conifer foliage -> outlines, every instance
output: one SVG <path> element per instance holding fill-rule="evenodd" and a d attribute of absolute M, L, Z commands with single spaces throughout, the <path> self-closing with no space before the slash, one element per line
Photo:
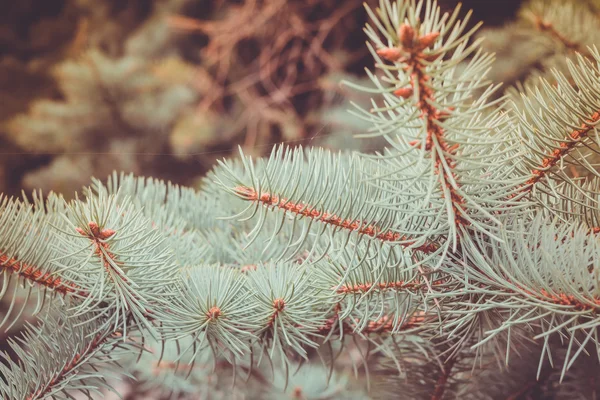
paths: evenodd
<path fill-rule="evenodd" d="M 156 393 L 168 398 L 296 398 L 300 399 L 395 398 L 591 398 L 599 389 L 596 377 L 600 369 L 600 249 L 599 176 L 597 166 L 600 112 L 600 52 L 594 47 L 569 46 L 576 55 L 526 85 L 519 96 L 503 97 L 485 77 L 494 60 L 473 36 L 479 25 L 469 29 L 469 12 L 442 13 L 434 0 L 382 0 L 378 9 L 366 8 L 371 20 L 365 29 L 375 69 L 367 72 L 374 85 L 361 89 L 373 93 L 372 108 L 352 111 L 370 122 L 373 128 L 362 136 L 382 136 L 389 144 L 382 153 L 369 154 L 276 146 L 268 158 L 224 160 L 206 177 L 199 191 L 145 178 L 115 174 L 106 181 L 95 181 L 70 203 L 57 194 L 0 200 L 0 266 L 3 275 L 1 293 L 12 305 L 1 323 L 6 330 L 31 306 L 36 317 L 24 336 L 11 340 L 12 354 L 4 354 L 0 369 L 0 394 L 8 399 L 72 398 L 77 390 L 90 398 L 104 390 Z M 549 1 L 540 26 L 557 41 L 552 21 L 555 4 Z M 136 380 L 128 390 L 116 382 L 124 375 Z M 363 378 L 356 383 L 347 378 L 352 371 Z"/>

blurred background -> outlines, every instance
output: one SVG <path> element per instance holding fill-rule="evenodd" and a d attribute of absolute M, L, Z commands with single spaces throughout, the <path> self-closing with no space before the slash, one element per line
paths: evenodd
<path fill-rule="evenodd" d="M 382 144 L 352 139 L 353 134 L 364 132 L 369 125 L 347 113 L 351 101 L 368 106 L 369 98 L 339 84 L 342 79 L 368 84 L 363 68 L 372 66 L 362 29 L 367 19 L 362 0 L 26 0 L 16 1 L 0 0 L 0 192 L 13 195 L 39 188 L 61 192 L 68 198 L 94 177 L 103 178 L 115 170 L 166 179 L 193 186 L 219 158 L 237 154 L 238 145 L 252 155 L 267 155 L 274 143 L 284 141 L 294 144 L 372 150 Z M 464 9 L 474 8 L 472 23 L 483 20 L 488 27 L 498 26 L 513 18 L 520 0 L 464 0 Z M 451 11 L 458 2 L 441 0 L 442 7 Z M 373 7 L 378 1 L 366 0 Z"/>

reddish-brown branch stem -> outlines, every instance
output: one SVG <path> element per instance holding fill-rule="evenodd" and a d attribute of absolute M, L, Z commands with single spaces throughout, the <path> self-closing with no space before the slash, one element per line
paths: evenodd
<path fill-rule="evenodd" d="M 512 290 L 505 286 L 496 289 L 507 294 L 522 297 L 523 292 L 530 296 L 534 297 L 538 300 L 548 303 L 565 306 L 570 306 L 574 308 L 578 311 L 585 311 L 596 310 L 600 311 L 600 298 L 596 297 L 588 298 L 586 303 L 581 301 L 574 295 L 571 295 L 559 292 L 555 294 L 553 294 L 544 289 L 531 289 L 521 285 L 518 283 L 513 283 L 519 290 Z M 507 281 L 512 283 L 508 278 Z"/>
<path fill-rule="evenodd" d="M 342 321 L 342 330 L 344 334 L 350 334 L 354 333 L 369 334 L 373 333 L 377 334 L 388 333 L 395 331 L 406 330 L 418 327 L 425 322 L 425 315 L 419 313 L 407 318 L 404 322 L 399 319 L 393 319 L 388 316 L 385 316 L 375 321 L 368 322 L 364 328 L 357 330 L 356 328 L 363 323 L 357 318 L 347 318 Z M 340 323 L 337 312 L 336 315 L 331 318 L 323 325 L 318 329 L 317 333 L 321 335 L 326 335 Z"/>
<path fill-rule="evenodd" d="M 101 346 L 111 337 L 120 335 L 120 331 L 116 331 L 109 334 L 103 333 L 97 334 L 92 341 L 82 352 L 74 354 L 71 359 L 67 361 L 65 365 L 58 375 L 53 378 L 45 387 L 39 389 L 34 393 L 27 397 L 27 400 L 42 399 L 70 373 L 75 371 L 91 356 L 100 349 Z"/>
<path fill-rule="evenodd" d="M 429 103 L 434 101 L 433 91 L 426 85 L 430 78 L 425 73 L 423 65 L 420 58 L 414 57 L 409 64 L 413 71 L 413 76 L 414 84 L 418 84 L 421 97 L 417 105 L 421 112 L 421 117 L 426 125 L 427 136 L 425 150 L 431 150 L 433 146 L 433 139 L 434 135 L 443 152 L 450 154 L 455 154 L 456 146 L 448 146 L 445 140 L 445 133 L 439 123 L 448 113 L 438 110 Z M 452 201 L 454 218 L 457 225 L 470 225 L 470 222 L 462 215 L 458 209 L 463 207 L 465 200 L 457 191 L 451 182 L 457 182 L 456 174 L 448 169 L 453 169 L 456 163 L 453 159 L 437 151 L 433 153 L 435 159 L 436 173 L 441 174 L 440 184 L 445 185 Z M 442 165 L 441 157 L 448 168 Z"/>
<path fill-rule="evenodd" d="M 425 49 L 432 45 L 440 34 L 435 32 L 419 37 L 415 29 L 407 24 L 403 24 L 398 28 L 399 48 L 382 48 L 377 53 L 386 60 L 404 64 L 403 69 L 411 74 L 412 83 L 410 88 L 400 88 L 394 92 L 398 96 L 408 98 L 416 91 L 419 95 L 416 105 L 420 112 L 420 118 L 424 121 L 426 134 L 424 150 L 432 151 L 435 141 L 439 147 L 432 153 L 435 165 L 435 171 L 440 178 L 440 184 L 445 186 L 448 191 L 442 190 L 442 196 L 449 194 L 452 203 L 453 217 L 456 225 L 470 225 L 469 221 L 459 211 L 466 202 L 463 196 L 458 193 L 457 188 L 458 182 L 457 177 L 453 170 L 456 164 L 455 160 L 451 157 L 456 153 L 457 145 L 449 146 L 446 141 L 444 129 L 439 125 L 449 114 L 450 110 L 440 110 L 433 106 L 435 99 L 433 90 L 427 85 L 431 78 L 425 71 L 425 61 L 431 61 L 431 57 L 423 53 Z"/>
<path fill-rule="evenodd" d="M 521 286 L 520 289 L 542 301 L 558 305 L 571 306 L 579 311 L 587 311 L 595 309 L 600 309 L 600 298 L 590 298 L 588 303 L 581 302 L 576 296 L 563 293 L 553 294 L 543 289 L 538 291 L 527 289 Z M 336 287 L 332 288 L 339 294 L 352 294 L 365 293 L 371 290 L 400 290 L 415 291 L 426 287 L 425 283 L 417 282 L 411 282 L 397 281 L 395 282 L 365 283 L 351 285 L 343 285 L 336 289 Z M 437 286 L 447 282 L 447 279 L 438 279 L 430 284 Z"/>
<path fill-rule="evenodd" d="M 387 282 L 371 283 L 369 282 L 351 285 L 343 285 L 338 288 L 334 287 L 334 288 L 338 294 L 350 294 L 365 293 L 371 290 L 377 290 L 381 291 L 390 290 L 400 290 L 415 291 L 427 286 L 426 284 L 421 282 L 414 282 L 397 281 L 393 282 Z M 435 285 L 443 283 L 446 280 L 439 280 L 431 283 Z"/>
<path fill-rule="evenodd" d="M 553 24 L 549 21 L 545 21 L 543 18 L 538 15 L 533 15 L 533 22 L 537 29 L 541 32 L 548 33 L 552 37 L 562 44 L 571 51 L 580 53 L 587 57 L 591 56 L 586 49 L 582 48 L 580 44 L 569 39 L 561 33 L 557 31 Z"/>
<path fill-rule="evenodd" d="M 393 231 L 381 232 L 375 225 L 370 225 L 359 220 L 343 219 L 333 214 L 320 211 L 310 206 L 300 203 L 295 203 L 283 198 L 280 199 L 279 196 L 264 192 L 259 197 L 256 191 L 252 188 L 239 186 L 233 189 L 245 199 L 251 201 L 257 201 L 267 206 L 275 207 L 325 223 L 336 226 L 388 242 L 402 242 L 407 247 L 413 244 L 407 237 Z M 434 243 L 426 243 L 413 249 L 427 253 L 431 253 L 438 249 L 438 245 Z"/>
<path fill-rule="evenodd" d="M 13 273 L 30 281 L 43 286 L 49 289 L 64 294 L 79 292 L 77 286 L 71 282 L 67 282 L 60 278 L 56 277 L 49 273 L 43 273 L 39 267 L 25 264 L 14 258 L 9 258 L 4 254 L 0 254 L 0 269 L 3 268 L 8 270 Z"/>
<path fill-rule="evenodd" d="M 538 293 L 527 291 L 530 294 L 534 295 L 540 300 L 558 305 L 570 306 L 574 307 L 577 311 L 587 311 L 596 309 L 600 309 L 600 299 L 596 298 L 589 299 L 594 305 L 586 303 L 581 302 L 573 295 L 569 295 L 562 293 L 552 294 L 547 291 L 543 289 Z"/>
<path fill-rule="evenodd" d="M 451 375 L 452 370 L 456 362 L 456 358 L 454 358 L 445 363 L 440 375 L 436 383 L 432 396 L 431 400 L 441 400 L 443 397 L 448 385 L 448 381 Z"/>
<path fill-rule="evenodd" d="M 532 171 L 533 177 L 527 181 L 527 186 L 524 187 L 525 190 L 530 190 L 532 186 L 541 180 L 545 176 L 546 176 L 550 169 L 569 153 L 578 143 L 588 135 L 590 131 L 594 129 L 595 124 L 600 120 L 600 112 L 595 112 L 590 119 L 582 124 L 581 128 L 572 132 L 568 136 L 572 141 L 560 143 L 559 148 L 555 149 L 552 154 L 543 159 L 540 168 Z"/>

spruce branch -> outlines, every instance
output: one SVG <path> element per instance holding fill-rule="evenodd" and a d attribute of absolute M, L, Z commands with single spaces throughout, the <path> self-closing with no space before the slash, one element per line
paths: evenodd
<path fill-rule="evenodd" d="M 587 46 L 591 43 L 595 43 L 595 37 L 586 28 L 597 21 L 597 17 L 590 13 L 587 7 L 579 5 L 576 1 L 554 2 L 536 0 L 529 3 L 520 13 L 521 16 L 532 23 L 537 30 L 551 38 L 552 44 L 558 44 L 565 48 L 567 53 L 579 53 L 587 57 L 591 57 L 591 53 L 587 50 Z"/>
<path fill-rule="evenodd" d="M 293 263 L 261 264 L 243 273 L 239 268 L 214 265 L 194 268 L 187 271 L 176 296 L 161 308 L 162 312 L 155 316 L 156 321 L 160 321 L 162 337 L 168 340 L 192 340 L 181 352 L 182 356 L 191 351 L 192 359 L 206 348 L 234 363 L 250 351 L 260 354 L 267 350 L 270 359 L 277 355 L 285 364 L 296 355 L 306 357 L 307 349 L 320 347 L 323 340 L 336 340 L 347 335 L 356 335 L 366 338 L 373 335 L 377 337 L 420 329 L 432 320 L 431 316 L 419 311 L 409 310 L 391 296 L 381 303 L 381 308 L 341 298 L 330 288 L 322 287 L 319 280 L 320 271 L 328 266 L 323 261 L 313 267 L 301 266 Z"/>
<path fill-rule="evenodd" d="M 580 0 L 533 0 L 524 2 L 519 11 L 517 20 L 501 28 L 486 28 L 481 35 L 486 38 L 484 45 L 488 50 L 498 53 L 498 59 L 493 68 L 491 74 L 495 81 L 502 81 L 508 87 L 505 93 L 514 100 L 519 101 L 521 91 L 555 68 L 567 73 L 567 59 L 575 59 L 578 53 L 592 60 L 593 58 L 590 48 L 600 42 L 600 36 L 595 28 L 598 23 L 597 5 L 594 1 Z"/>
<path fill-rule="evenodd" d="M 582 123 L 581 128 L 570 132 L 567 136 L 567 142 L 561 142 L 559 145 L 560 148 L 555 149 L 549 157 L 543 159 L 541 165 L 542 170 L 536 170 L 532 171 L 533 177 L 528 180 L 526 184 L 533 185 L 539 181 L 547 172 L 550 169 L 558 163 L 561 159 L 565 157 L 570 150 L 578 144 L 578 141 L 583 139 L 593 130 L 600 119 L 600 112 L 595 112 L 590 118 L 590 119 Z"/>
<path fill-rule="evenodd" d="M 379 189 L 364 182 L 366 166 L 353 155 L 343 154 L 334 154 L 318 149 L 290 149 L 280 146 L 274 149 L 269 159 L 258 159 L 255 166 L 249 158 L 243 157 L 241 166 L 223 162 L 215 176 L 217 183 L 228 192 L 251 203 L 238 217 L 248 219 L 258 214 L 258 220 L 250 235 L 250 244 L 268 224 L 267 210 L 283 210 L 280 220 L 270 225 L 273 238 L 281 229 L 287 216 L 291 216 L 299 222 L 292 226 L 292 235 L 299 231 L 299 238 L 288 246 L 282 254 L 292 258 L 305 243 L 310 233 L 316 235 L 310 239 L 315 245 L 320 244 L 326 249 L 333 245 L 335 236 L 342 235 L 348 240 L 366 240 L 387 243 L 430 253 L 436 252 L 440 245 L 411 238 L 418 225 L 418 220 L 396 223 L 393 211 L 372 205 L 375 201 L 383 196 Z M 314 253 L 316 246 L 309 253 Z"/>
<path fill-rule="evenodd" d="M 85 195 L 113 195 L 117 197 L 117 203 L 124 201 L 130 202 L 142 211 L 146 217 L 152 221 L 155 226 L 177 228 L 182 224 L 181 230 L 206 229 L 219 223 L 210 212 L 215 203 L 214 198 L 208 190 L 200 192 L 190 188 L 184 187 L 152 178 L 138 177 L 131 174 L 119 174 L 115 172 L 104 182 L 94 179 L 91 187 L 85 191 Z M 203 204 L 204 208 L 197 205 Z"/>
<path fill-rule="evenodd" d="M 0 262 L 3 268 L 15 274 L 21 278 L 28 280 L 33 283 L 38 284 L 51 290 L 63 294 L 71 293 L 77 290 L 73 284 L 65 283 L 60 277 L 53 277 L 50 273 L 41 271 L 39 267 L 25 264 L 14 258 L 9 259 L 3 254 L 0 258 Z M 5 285 L 9 285 L 9 279 L 5 278 Z"/>
<path fill-rule="evenodd" d="M 447 238 L 444 252 L 457 250 L 459 236 L 466 235 L 472 230 L 484 232 L 497 239 L 501 221 L 495 217 L 501 203 L 511 207 L 520 205 L 502 197 L 516 188 L 516 181 L 486 167 L 492 164 L 510 167 L 509 162 L 514 156 L 514 143 L 502 134 L 507 127 L 506 115 L 490 112 L 491 108 L 503 99 L 496 101 L 488 100 L 497 88 L 484 79 L 493 57 L 480 51 L 480 40 L 468 41 L 479 26 L 465 32 L 470 13 L 462 21 L 458 21 L 459 7 L 451 14 L 442 14 L 435 1 L 401 3 L 393 6 L 384 0 L 375 12 L 367 8 L 373 24 L 367 26 L 366 32 L 370 40 L 369 46 L 381 75 L 367 71 L 376 88 L 372 89 L 359 88 L 383 95 L 383 106 L 376 105 L 370 110 L 357 110 L 358 114 L 374 124 L 373 134 L 383 135 L 393 147 L 383 155 L 373 157 L 384 172 L 371 178 L 390 195 L 398 191 L 389 181 L 407 181 L 407 189 L 403 194 L 404 204 L 409 203 L 413 214 L 418 210 L 428 209 L 430 219 L 422 222 L 420 226 L 437 228 L 419 233 L 433 241 L 432 234 Z M 456 64 L 463 61 L 467 64 L 459 71 Z M 395 211 L 410 214 L 403 208 L 398 207 Z M 484 92 L 476 99 L 475 95 L 481 88 Z"/>
<path fill-rule="evenodd" d="M 45 204 L 40 193 L 33 193 L 33 204 L 26 199 L 22 200 L 15 200 L 4 197 L 0 198 L 0 267 L 3 277 L 0 297 L 4 297 L 8 291 L 12 290 L 9 309 L 0 324 L 1 327 L 13 316 L 13 324 L 22 313 L 33 289 L 37 294 L 37 305 L 32 315 L 39 313 L 46 304 L 47 297 L 51 297 L 58 293 L 63 295 L 72 294 L 82 294 L 81 288 L 74 282 L 68 278 L 58 273 L 58 268 L 50 262 L 55 253 L 52 247 L 52 230 L 49 224 L 60 223 L 60 214 L 64 209 L 64 200 L 52 193 Z M 28 289 L 26 299 L 17 315 L 12 315 L 16 300 L 19 288 L 18 284 L 10 286 L 14 279 L 23 283 L 28 282 Z M 11 323 L 6 329 L 11 328 Z"/>
<path fill-rule="evenodd" d="M 101 304 L 107 317 L 106 323 L 113 324 L 115 330 L 120 326 L 126 338 L 130 318 L 143 325 L 149 326 L 148 317 L 153 316 L 155 304 L 169 296 L 172 286 L 177 280 L 177 265 L 174 261 L 172 252 L 166 247 L 164 235 L 136 210 L 132 204 L 127 202 L 119 205 L 116 196 L 101 193 L 96 197 L 88 197 L 85 201 L 73 200 L 63 216 L 65 225 L 57 236 L 54 245 L 59 255 L 52 262 L 59 267 L 58 272 L 68 277 L 87 293 L 85 298 L 73 305 L 71 312 L 75 315 L 85 314 Z"/>
<path fill-rule="evenodd" d="M 597 150 L 598 140 L 596 126 L 600 120 L 600 104 L 598 100 L 600 92 L 600 71 L 597 66 L 600 59 L 598 51 L 593 49 L 594 63 L 579 55 L 576 63 L 567 61 L 571 79 L 575 84 L 570 83 L 566 76 L 556 70 L 552 75 L 557 85 L 552 85 L 547 79 L 540 79 L 537 88 L 529 88 L 522 96 L 523 110 L 517 113 L 519 138 L 525 146 L 521 172 L 526 173 L 524 168 L 529 169 L 529 176 L 524 190 L 528 191 L 543 181 L 546 186 L 553 184 L 544 178 L 549 175 L 559 181 L 563 181 L 575 186 L 580 186 L 564 172 L 568 165 L 576 165 L 584 168 L 593 176 L 597 176 L 596 165 L 587 161 L 588 155 L 579 149 L 589 146 Z"/>
<path fill-rule="evenodd" d="M 251 334 L 259 327 L 252 316 L 257 305 L 249 300 L 251 293 L 248 289 L 245 277 L 237 269 L 214 265 L 202 268 L 198 267 L 186 272 L 186 276 L 178 290 L 178 294 L 163 308 L 164 313 L 157 318 L 161 321 L 164 338 L 177 340 L 186 337 L 191 337 L 198 345 L 196 352 L 209 345 L 213 348 L 220 348 L 239 357 L 249 351 L 248 342 L 255 337 Z"/>
<path fill-rule="evenodd" d="M 424 150 L 431 152 L 441 184 L 448 189 L 442 193 L 451 199 L 454 218 L 457 225 L 469 225 L 468 221 L 463 218 L 458 209 L 466 201 L 458 191 L 456 180 L 455 174 L 452 170 L 455 164 L 454 157 L 458 144 L 450 147 L 444 138 L 445 132 L 440 123 L 450 115 L 451 110 L 441 110 L 437 108 L 433 90 L 430 82 L 431 78 L 426 71 L 426 63 L 435 60 L 439 55 L 426 55 L 422 51 L 433 46 L 441 33 L 435 31 L 419 36 L 413 27 L 405 23 L 398 27 L 398 38 L 399 46 L 394 48 L 384 48 L 377 50 L 377 54 L 387 61 L 401 63 L 406 73 L 411 79 L 409 86 L 397 89 L 393 93 L 398 96 L 406 99 L 413 98 L 424 125 L 425 136 L 424 141 Z M 421 142 L 410 142 L 416 146 L 423 146 Z"/>
<path fill-rule="evenodd" d="M 370 262 L 358 241 L 346 241 L 335 250 L 349 246 L 354 255 L 359 254 L 356 270 L 350 268 L 338 270 L 339 280 L 332 285 L 337 294 L 360 299 L 354 304 L 340 302 L 337 310 L 342 320 L 353 313 L 362 311 L 365 304 L 378 301 L 377 295 L 388 292 L 397 294 L 395 306 L 381 300 L 381 309 L 391 317 L 384 322 L 397 324 L 398 318 L 390 315 L 397 311 L 401 320 L 411 313 L 401 305 L 405 296 L 409 299 L 414 286 L 404 284 L 412 279 L 426 279 L 425 261 L 411 259 L 418 240 L 424 243 L 433 238 L 442 244 L 427 261 L 434 260 L 450 278 L 428 280 L 419 295 L 429 300 L 440 299 L 436 305 L 442 315 L 440 336 L 446 340 L 458 339 L 447 351 L 453 357 L 468 346 L 481 346 L 503 330 L 513 331 L 521 324 L 528 328 L 537 302 L 545 309 L 537 323 L 551 331 L 561 325 L 554 320 L 568 308 L 574 313 L 595 311 L 595 299 L 585 301 L 577 298 L 578 289 L 549 290 L 542 281 L 537 282 L 541 287 L 524 289 L 528 280 L 517 281 L 514 275 L 496 271 L 515 257 L 525 271 L 531 270 L 541 260 L 531 261 L 524 249 L 515 247 L 517 242 L 551 251 L 555 268 L 565 269 L 569 261 L 559 255 L 563 244 L 560 232 L 551 236 L 553 245 L 528 242 L 517 233 L 525 229 L 512 221 L 541 229 L 529 214 L 534 205 L 523 195 L 522 188 L 542 180 L 519 170 L 523 154 L 516 151 L 520 139 L 505 134 L 516 126 L 518 132 L 527 128 L 522 114 L 516 124 L 509 113 L 493 112 L 488 98 L 495 89 L 491 87 L 478 99 L 471 98 L 476 89 L 487 87 L 483 76 L 492 59 L 477 49 L 478 43 L 466 44 L 470 33 L 461 36 L 463 25 L 455 22 L 458 11 L 451 15 L 439 16 L 435 2 L 405 3 L 395 6 L 383 1 L 376 14 L 369 10 L 375 28 L 367 28 L 367 32 L 378 51 L 373 51 L 383 78 L 370 74 L 377 90 L 385 99 L 385 106 L 376 106 L 366 115 L 375 125 L 375 129 L 389 140 L 392 149 L 369 158 L 372 164 L 353 157 L 349 168 L 360 165 L 361 177 L 352 187 L 359 188 L 369 178 L 365 191 L 370 189 L 368 201 L 375 211 L 393 211 L 396 216 L 384 225 L 403 233 L 398 227 L 408 223 L 413 242 L 405 248 L 406 254 L 393 260 L 381 256 L 393 252 L 381 245 Z M 326 216 L 334 216 L 333 231 L 366 220 L 358 214 L 349 218 L 337 211 L 339 204 L 321 208 L 310 196 L 317 192 L 315 198 L 345 191 L 325 191 L 313 177 L 319 177 L 322 166 L 309 158 L 306 166 L 280 150 L 267 160 L 243 160 L 243 174 L 228 166 L 217 172 L 218 181 L 232 194 L 254 203 L 242 215 L 251 217 L 260 212 L 254 233 L 259 232 L 267 220 L 263 208 L 280 209 L 294 217 L 292 221 L 309 219 L 327 224 Z M 581 58 L 578 65 L 571 68 L 571 74 L 578 83 L 574 88 L 559 78 L 557 88 L 542 84 L 549 98 L 548 117 L 544 120 L 529 106 L 523 114 L 537 123 L 555 120 L 550 127 L 563 130 L 565 125 L 571 128 L 565 145 L 564 132 L 551 153 L 555 158 L 541 157 L 544 167 L 557 165 L 582 137 L 594 132 L 596 107 L 591 104 L 597 96 L 593 94 L 595 70 L 590 61 Z M 390 262 L 395 267 L 414 268 L 410 279 L 389 278 L 382 272 Z M 358 293 L 350 293 L 344 279 L 371 270 L 374 274 L 351 285 Z M 454 68 L 456 60 L 461 60 L 473 56 L 460 76 Z M 469 201 L 451 205 L 457 198 L 443 188 L 446 179 L 450 189 Z M 497 249 L 505 249 L 505 258 L 484 260 Z M 355 224 L 359 234 L 370 233 L 370 224 Z M 545 136 L 530 128 L 532 140 L 546 142 Z M 370 311 L 359 319 L 364 327 L 374 314 Z M 577 123 L 566 121 L 562 115 L 582 118 Z M 469 224 L 457 223 L 456 214 L 469 220 Z M 299 189 L 290 183 L 292 179 L 303 180 Z M 458 227 L 465 244 L 458 247 Z M 493 168 L 481 162 L 485 157 L 492 160 Z M 326 248 L 339 242 L 339 238 L 332 237 Z M 582 240 L 579 233 L 572 232 L 572 240 Z M 336 263 L 340 253 L 328 252 Z M 565 109 L 559 113 L 553 109 L 557 103 Z M 386 290 L 378 292 L 376 282 L 381 283 Z M 526 332 L 518 332 L 519 341 L 526 338 Z M 317 171 L 315 175 L 303 177 L 306 171 Z M 345 186 L 353 183 L 343 174 Z M 584 322 L 580 327 L 591 338 Z M 413 224 L 412 217 L 419 217 L 419 224 Z M 223 183 L 226 175 L 233 184 Z M 337 174 L 344 170 L 329 168 Z M 445 174 L 435 167 L 446 168 Z M 509 356 L 510 340 L 505 353 Z M 383 64 L 382 58 L 394 65 Z M 567 112 L 579 108 L 576 114 Z"/>
<path fill-rule="evenodd" d="M 459 389 L 464 385 L 471 366 L 469 356 L 445 361 L 440 355 L 434 341 L 421 343 L 414 340 L 407 340 L 398 344 L 394 351 L 394 357 L 382 360 L 372 371 L 373 386 L 370 394 L 373 399 L 386 399 L 390 398 L 407 399 L 423 399 L 458 398 Z M 400 363 L 400 368 L 395 364 Z"/>
<path fill-rule="evenodd" d="M 145 344 L 146 351 L 142 353 L 140 357 L 131 357 L 129 362 L 124 364 L 131 370 L 139 385 L 134 393 L 139 394 L 146 392 L 150 394 L 157 394 L 166 398 L 194 397 L 211 398 L 235 398 L 236 393 L 244 390 L 254 390 L 258 389 L 249 383 L 247 387 L 232 384 L 226 373 L 232 371 L 231 378 L 237 373 L 236 369 L 248 371 L 246 360 L 239 360 L 234 368 L 228 361 L 214 355 L 208 347 L 196 352 L 184 352 L 185 349 L 193 347 L 193 337 L 187 337 L 177 340 L 155 340 L 149 339 Z M 251 371 L 253 378 L 260 377 L 259 371 Z M 269 381 L 264 380 L 263 385 L 270 385 Z"/>
<path fill-rule="evenodd" d="M 256 307 L 255 316 L 260 328 L 254 333 L 261 338 L 262 345 L 266 348 L 270 346 L 270 355 L 275 351 L 284 354 L 291 351 L 306 358 L 306 352 L 305 347 L 317 347 L 314 337 L 325 323 L 327 308 L 327 304 L 319 298 L 319 289 L 314 278 L 314 274 L 302 267 L 295 264 L 284 265 L 269 265 L 259 268 L 248 276 Z"/>
<path fill-rule="evenodd" d="M 583 223 L 588 227 L 590 235 L 600 233 L 600 211 L 598 204 L 600 200 L 598 197 L 600 180 L 596 176 L 577 185 L 560 184 L 551 192 L 545 193 L 541 192 L 537 194 L 539 202 L 545 209 L 548 209 L 548 214 L 554 216 L 562 221 L 566 223 Z"/>
<path fill-rule="evenodd" d="M 568 341 L 568 349 L 562 371 L 562 377 L 589 343 L 598 343 L 596 337 L 599 324 L 597 313 L 600 305 L 597 284 L 597 263 L 600 258 L 598 243 L 589 237 L 587 230 L 577 225 L 559 225 L 539 216 L 533 222 L 525 226 L 522 221 L 516 221 L 511 229 L 516 233 L 501 246 L 490 246 L 485 238 L 475 237 L 466 259 L 468 264 L 476 265 L 481 273 L 471 272 L 470 277 L 472 291 L 486 294 L 485 301 L 480 303 L 462 304 L 471 309 L 486 312 L 491 309 L 503 315 L 486 334 L 487 338 L 483 343 L 499 334 L 509 332 L 521 326 L 536 339 L 542 339 L 549 358 L 552 349 L 547 347 L 551 336 L 557 335 Z M 455 260 L 451 265 L 458 268 L 462 261 Z"/>
<path fill-rule="evenodd" d="M 109 367 L 123 372 L 118 363 L 119 359 L 138 347 L 135 342 L 123 341 L 122 331 L 104 330 L 101 318 L 91 316 L 67 317 L 64 313 L 48 314 L 41 326 L 37 327 L 30 326 L 20 341 L 27 345 L 27 350 L 15 341 L 11 341 L 11 346 L 19 359 L 18 363 L 3 356 L 5 362 L 0 364 L 0 370 L 3 376 L 3 383 L 0 387 L 2 398 L 31 400 L 49 398 L 72 398 L 69 392 L 80 391 L 89 396 L 94 392 L 100 394 L 100 389 L 110 388 L 104 380 L 111 374 L 107 371 Z"/>
<path fill-rule="evenodd" d="M 263 192 L 259 198 L 253 188 L 244 187 L 237 187 L 233 190 L 246 200 L 254 202 L 259 202 L 268 207 L 276 207 L 301 216 L 314 219 L 320 222 L 338 227 L 345 230 L 354 231 L 360 235 L 364 235 L 378 239 L 385 242 L 406 242 L 408 238 L 401 236 L 400 234 L 389 231 L 378 233 L 378 228 L 372 225 L 368 225 L 360 220 L 343 219 L 334 214 L 331 214 L 317 210 L 306 204 L 296 204 L 284 198 L 281 199 L 267 192 Z M 429 253 L 434 252 L 437 248 L 436 244 L 428 243 L 417 247 L 413 250 Z M 409 241 L 407 245 L 413 245 Z"/>

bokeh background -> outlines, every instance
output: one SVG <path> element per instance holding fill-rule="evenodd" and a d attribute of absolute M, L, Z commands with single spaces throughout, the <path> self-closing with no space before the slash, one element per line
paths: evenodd
<path fill-rule="evenodd" d="M 372 66 L 362 30 L 367 18 L 361 0 L 22 0 L 0 0 L 0 192 L 13 195 L 38 189 L 62 192 L 68 199 L 94 176 L 102 179 L 114 170 L 167 179 L 180 184 L 195 185 L 217 159 L 237 154 L 238 146 L 253 155 L 267 155 L 274 143 L 285 141 L 294 144 L 375 150 L 382 143 L 353 140 L 353 135 L 368 129 L 364 122 L 346 113 L 352 102 L 368 105 L 369 98 L 339 84 L 343 79 L 367 84 L 364 68 Z M 474 8 L 473 24 L 482 19 L 487 27 L 499 26 L 513 18 L 520 0 L 464 0 L 464 9 Z M 440 5 L 450 11 L 459 2 L 441 0 Z M 374 7 L 379 1 L 367 0 Z"/>

